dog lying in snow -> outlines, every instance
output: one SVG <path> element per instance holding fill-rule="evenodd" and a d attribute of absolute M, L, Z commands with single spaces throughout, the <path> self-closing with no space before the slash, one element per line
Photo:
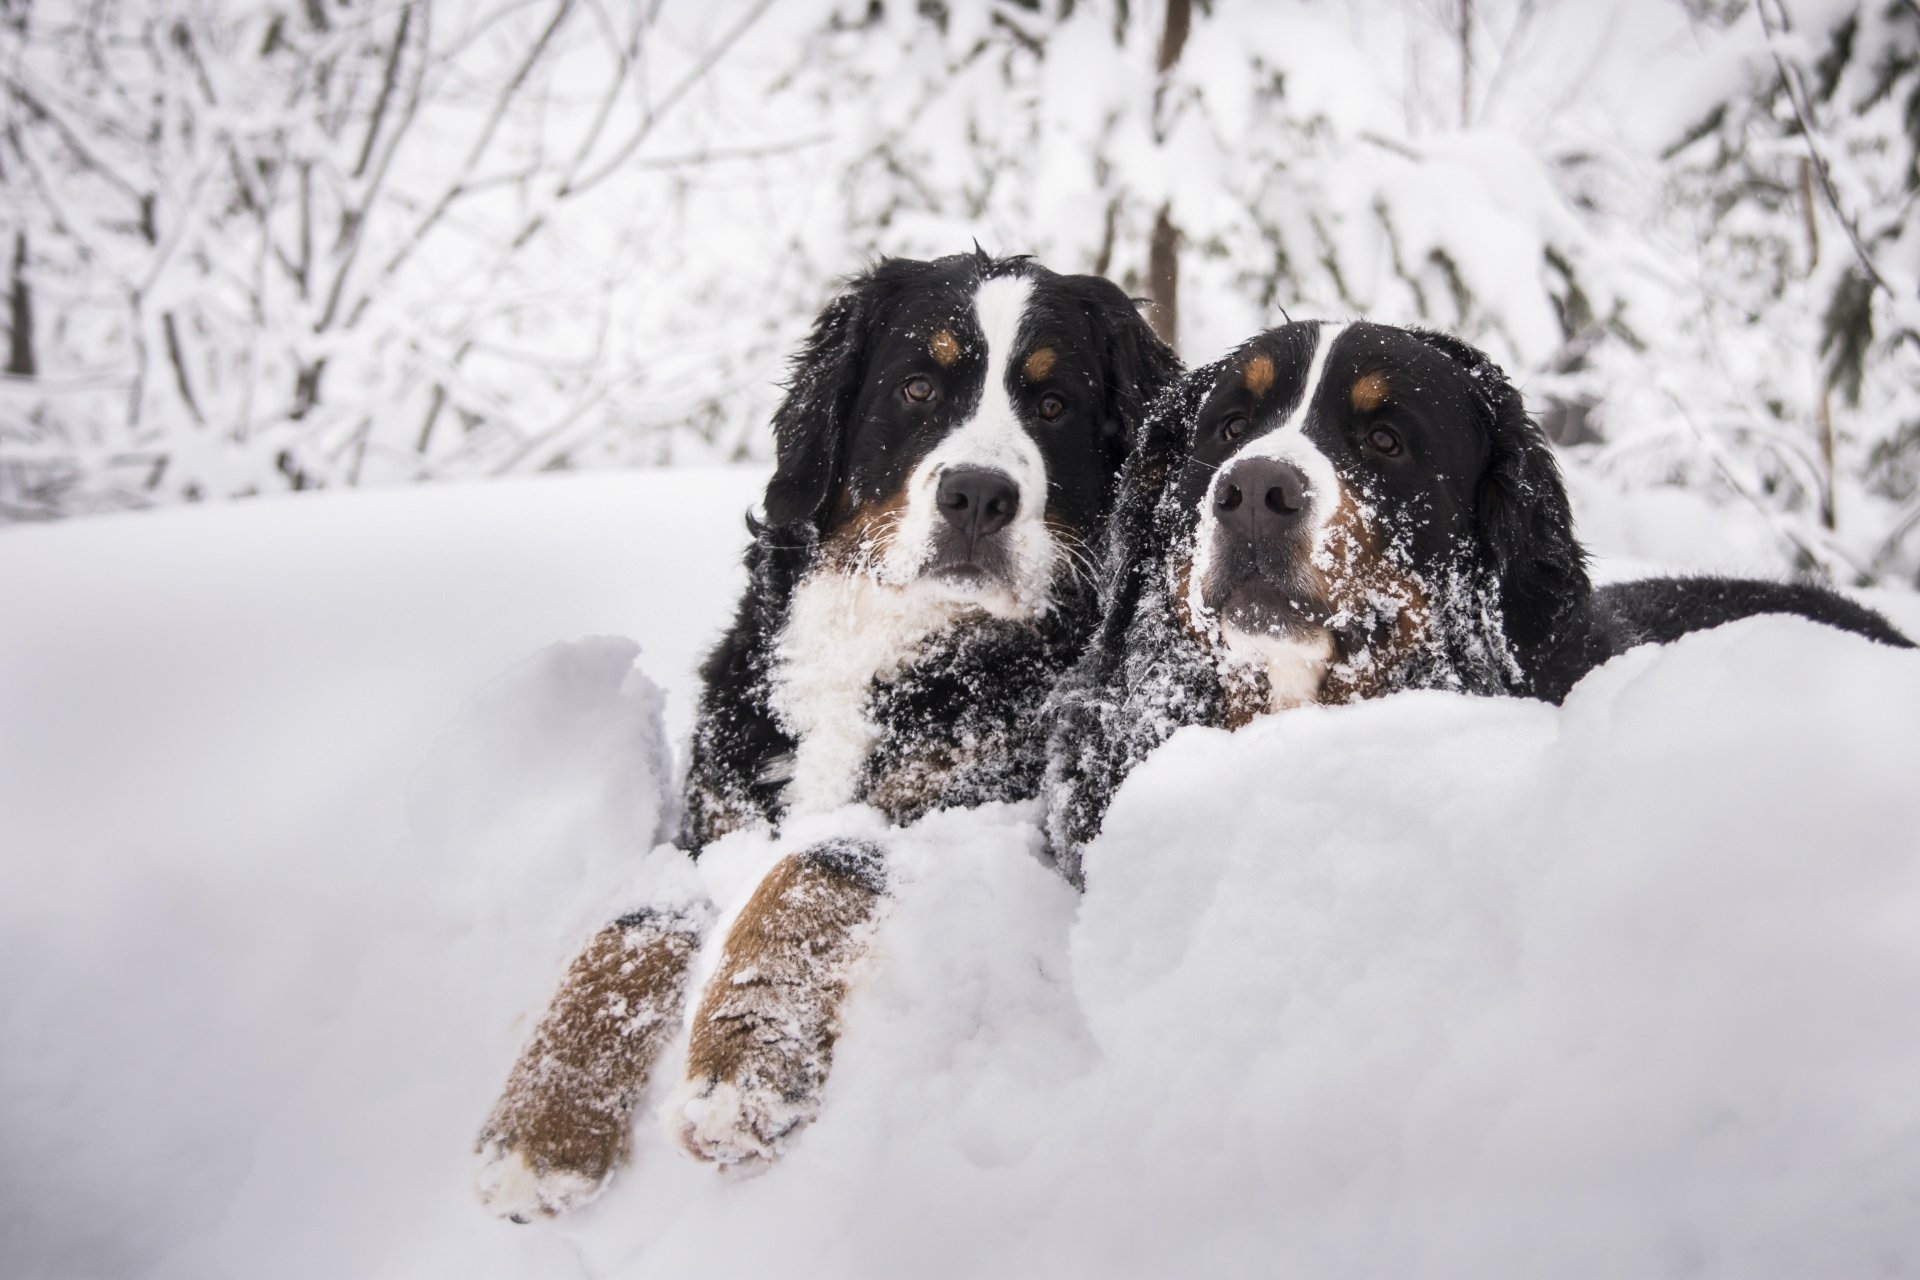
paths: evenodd
<path fill-rule="evenodd" d="M 1098 621 L 1092 561 L 1120 466 L 1154 396 L 1180 373 L 1177 361 L 1112 283 L 976 253 L 930 261 L 885 260 L 826 307 L 793 364 L 789 392 L 774 421 L 778 460 L 746 560 L 751 579 L 732 626 L 706 662 L 686 790 L 681 845 L 691 853 L 736 829 L 865 802 L 899 825 L 937 808 L 1032 797 L 1044 772 L 1044 732 L 1035 713 Z M 886 892 L 885 850 L 867 840 L 830 840 L 789 855 L 767 875 L 737 919 L 693 1018 L 684 1083 L 669 1106 L 668 1125 L 691 1154 L 724 1164 L 771 1157 L 818 1109 L 849 965 Z M 608 925 L 572 963 L 479 1137 L 481 1196 L 492 1210 L 511 1217 L 560 1212 L 596 1195 L 625 1152 L 630 1109 L 680 1020 L 688 969 L 700 945 L 703 920 L 645 911 Z"/>
<path fill-rule="evenodd" d="M 1476 349 L 1443 334 L 1376 325 L 1296 322 L 1260 335 L 1220 362 L 1191 372 L 1158 405 L 1121 481 L 1107 556 L 1113 587 L 1096 640 L 1059 692 L 1048 766 L 1049 841 L 1065 873 L 1079 881 L 1081 848 L 1098 833 L 1109 799 L 1132 766 L 1184 724 L 1236 727 L 1257 714 L 1309 703 L 1337 703 L 1419 686 L 1562 701 L 1580 677 L 1619 652 L 1759 613 L 1793 613 L 1891 645 L 1913 647 L 1881 615 L 1818 587 L 1710 577 L 1648 580 L 1593 589 L 1554 456 L 1503 372 Z"/>

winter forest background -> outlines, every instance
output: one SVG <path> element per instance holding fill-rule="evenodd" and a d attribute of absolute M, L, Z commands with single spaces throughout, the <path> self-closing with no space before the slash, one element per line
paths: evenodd
<path fill-rule="evenodd" d="M 1339 0 L 364 0 L 0 0 L 0 520 L 19 521 L 286 490 L 765 457 L 783 357 L 836 279 L 882 253 L 1033 252 L 1058 270 L 1105 272 L 1142 297 L 1189 361 L 1205 360 L 1282 316 L 1366 316 L 1456 330 L 1505 362 L 1574 466 L 1630 485 L 1680 484 L 1762 513 L 1803 571 L 1850 584 L 1912 582 L 1920 571 L 1920 10 L 1914 0 Z"/>

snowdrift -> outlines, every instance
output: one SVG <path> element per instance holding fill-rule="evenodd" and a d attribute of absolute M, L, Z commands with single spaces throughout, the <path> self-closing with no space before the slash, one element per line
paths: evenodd
<path fill-rule="evenodd" d="M 1038 863 L 1034 813 L 1016 806 L 940 814 L 894 834 L 899 893 L 852 1005 L 820 1122 L 765 1174 L 727 1178 L 681 1157 L 643 1115 L 630 1170 L 579 1216 L 520 1228 L 487 1219 L 470 1196 L 467 1144 L 570 948 L 631 900 L 700 892 L 733 909 L 782 849 L 827 830 L 877 830 L 873 814 L 848 810 L 777 841 L 742 834 L 713 847 L 697 869 L 655 848 L 696 655 L 723 621 L 753 473 L 675 473 L 266 503 L 23 531 L 0 538 L 0 578 L 25 608 L 0 620 L 0 974 L 0 1272 L 10 1276 L 452 1277 L 714 1275 L 1871 1275 L 1920 1270 L 1920 788 L 1920 660 L 1792 619 L 1757 619 L 1616 660 L 1560 707 L 1424 693 L 1177 736 L 1122 789 L 1078 896 Z M 1875 599 L 1916 630 L 1913 597 Z M 1633 527 L 1624 499 L 1593 523 Z"/>

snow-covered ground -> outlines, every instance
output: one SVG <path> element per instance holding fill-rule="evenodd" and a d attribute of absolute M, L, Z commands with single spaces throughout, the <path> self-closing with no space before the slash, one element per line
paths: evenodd
<path fill-rule="evenodd" d="M 853 1004 L 820 1122 L 768 1173 L 732 1179 L 682 1158 L 643 1117 L 633 1167 L 585 1213 L 520 1228 L 486 1218 L 470 1194 L 468 1144 L 563 959 L 607 914 L 684 871 L 656 851 L 662 743 L 685 735 L 694 661 L 725 620 L 757 471 L 671 471 L 280 499 L 5 531 L 0 556 L 0 1276 L 455 1277 L 706 1275 L 1870 1276 L 1920 1273 L 1920 659 L 1790 620 L 1756 620 L 1622 658 L 1557 707 L 1423 693 L 1177 737 L 1123 789 L 1078 897 L 1036 862 L 1031 814 L 1015 809 L 938 814 L 895 838 L 900 894 Z M 1618 574 L 1666 566 L 1775 572 L 1779 553 L 1758 523 L 1668 490 L 1625 495 L 1575 477 L 1582 528 Z M 780 850 L 744 835 L 711 849 L 700 874 L 724 908 Z M 1882 593 L 1872 600 L 1920 635 L 1920 597 Z"/>

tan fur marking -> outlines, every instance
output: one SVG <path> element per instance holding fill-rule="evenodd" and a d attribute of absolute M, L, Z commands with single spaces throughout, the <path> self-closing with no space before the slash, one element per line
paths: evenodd
<path fill-rule="evenodd" d="M 903 489 L 881 503 L 855 507 L 840 518 L 844 521 L 821 544 L 821 562 L 824 566 L 851 572 L 866 569 L 886 553 L 908 505 L 908 493 Z M 851 496 L 843 493 L 840 506 L 851 507 Z"/>
<path fill-rule="evenodd" d="M 770 1095 L 791 1104 L 812 1099 L 823 1084 L 839 1029 L 839 1009 L 847 989 L 847 968 L 864 946 L 863 926 L 871 919 L 882 896 L 869 886 L 797 853 L 786 858 L 765 877 L 729 931 L 718 966 L 704 991 L 692 1024 L 687 1063 L 688 1081 L 732 1084 L 748 1095 Z M 772 1148 L 794 1122 L 788 1117 L 748 1113 L 742 1117 L 765 1148 Z M 690 1146 L 696 1156 L 710 1154 Z"/>
<path fill-rule="evenodd" d="M 679 1024 L 689 964 L 700 942 L 695 928 L 672 918 L 602 928 L 570 964 L 546 1012 L 512 1070 L 479 1139 L 477 1150 L 493 1144 L 518 1153 L 535 1173 L 567 1172 L 597 1184 L 625 1159 L 630 1108 L 643 1089 L 662 1046 Z"/>
<path fill-rule="evenodd" d="M 1354 409 L 1361 412 L 1370 412 L 1380 407 L 1386 400 L 1389 389 L 1386 374 L 1379 372 L 1371 372 L 1354 381 L 1350 394 L 1351 403 Z"/>
<path fill-rule="evenodd" d="M 1247 364 L 1243 372 L 1243 381 L 1246 388 L 1256 396 L 1264 395 L 1274 382 L 1275 376 L 1275 368 L 1273 360 L 1265 354 L 1256 354 Z"/>
<path fill-rule="evenodd" d="M 899 826 L 908 825 L 942 805 L 950 789 L 971 770 L 983 762 L 984 757 L 978 749 L 968 750 L 965 744 L 932 735 L 930 741 L 911 759 L 869 776 L 861 789 L 860 799 L 881 811 L 890 823 Z"/>
<path fill-rule="evenodd" d="M 1332 568 L 1310 567 L 1309 572 L 1317 593 L 1337 611 L 1345 608 L 1361 615 L 1373 610 L 1381 599 L 1400 601 L 1400 609 L 1386 633 L 1372 638 L 1369 664 L 1356 666 L 1354 654 L 1338 653 L 1320 694 L 1320 703 L 1335 704 L 1375 697 L 1390 690 L 1400 666 L 1429 636 L 1433 607 L 1423 583 L 1387 558 L 1372 521 L 1344 485 L 1332 522 Z"/>
<path fill-rule="evenodd" d="M 1039 347 L 1029 354 L 1023 365 L 1023 374 L 1027 381 L 1036 382 L 1047 376 L 1057 362 L 1057 353 L 1051 347 Z"/>
<path fill-rule="evenodd" d="M 935 332 L 930 339 L 929 352 L 941 367 L 950 367 L 956 362 L 961 353 L 960 345 L 951 331 L 943 328 Z"/>

